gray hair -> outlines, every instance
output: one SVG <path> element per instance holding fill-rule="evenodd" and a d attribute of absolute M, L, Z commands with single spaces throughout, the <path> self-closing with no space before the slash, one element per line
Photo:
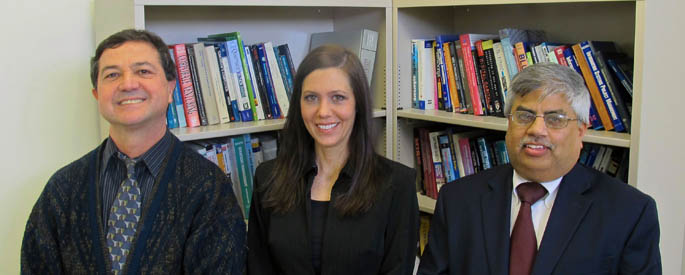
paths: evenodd
<path fill-rule="evenodd" d="M 580 74 L 571 68 L 553 63 L 546 62 L 535 64 L 527 67 L 518 73 L 512 80 L 504 110 L 505 114 L 511 114 L 513 100 L 517 96 L 524 96 L 531 92 L 538 90 L 542 90 L 541 98 L 558 93 L 565 95 L 572 108 L 576 114 L 579 122 L 589 123 L 590 96 L 585 84 L 584 80 Z"/>

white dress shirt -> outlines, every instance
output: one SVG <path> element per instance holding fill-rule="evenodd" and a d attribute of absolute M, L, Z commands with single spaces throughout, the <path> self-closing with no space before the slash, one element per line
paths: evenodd
<path fill-rule="evenodd" d="M 531 212 L 534 229 L 536 233 L 537 246 L 539 247 L 544 234 L 545 229 L 557 195 L 559 185 L 563 177 L 561 177 L 551 181 L 539 183 L 547 190 L 547 194 L 531 206 Z M 511 210 L 510 235 L 513 230 L 514 226 L 521 204 L 521 202 L 516 191 L 516 187 L 521 184 L 530 181 L 523 178 L 514 170 L 513 179 L 513 188 L 511 202 Z"/>

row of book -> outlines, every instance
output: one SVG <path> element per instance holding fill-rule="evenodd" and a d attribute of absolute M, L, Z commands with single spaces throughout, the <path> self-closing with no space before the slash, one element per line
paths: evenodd
<path fill-rule="evenodd" d="M 587 166 L 603 172 L 624 182 L 627 182 L 628 178 L 629 156 L 629 152 L 627 149 L 603 145 L 589 144 L 584 144 L 584 145 L 579 158 L 579 162 Z"/>
<path fill-rule="evenodd" d="M 202 126 L 239 121 L 249 121 L 280 118 L 286 116 L 292 91 L 295 70 L 289 48 L 287 44 L 275 46 L 270 42 L 259 43 L 251 45 L 244 44 L 239 32 L 232 32 L 197 38 L 198 42 L 170 45 L 169 50 L 175 62 L 178 75 L 176 88 L 167 113 L 167 123 L 169 128 Z"/>
<path fill-rule="evenodd" d="M 449 128 L 442 130 L 432 130 L 428 128 L 414 128 L 415 166 L 420 179 L 419 188 L 423 194 L 436 199 L 441 186 L 448 182 L 451 182 L 461 177 L 473 174 L 493 167 L 497 165 L 509 163 L 507 149 L 502 135 L 492 134 L 481 130 L 465 132 L 460 132 L 454 128 Z"/>
<path fill-rule="evenodd" d="M 411 43 L 412 107 L 418 109 L 436 109 L 451 112 L 505 117 L 503 111 L 510 80 L 523 68 L 539 62 L 551 62 L 571 67 L 583 77 L 592 99 L 590 114 L 591 128 L 598 130 L 613 130 L 619 132 L 630 132 L 630 123 L 632 100 L 632 61 L 627 55 L 620 53 L 613 42 L 605 41 L 583 41 L 575 44 L 547 43 L 544 31 L 509 29 L 501 29 L 498 34 L 476 34 L 440 35 L 432 39 L 413 39 Z"/>
<path fill-rule="evenodd" d="M 249 212 L 252 195 L 253 185 L 253 179 L 256 168 L 263 162 L 276 158 L 277 152 L 277 140 L 272 136 L 268 134 L 252 135 L 246 134 L 223 138 L 208 140 L 200 140 L 186 143 L 192 148 L 201 155 L 214 163 L 225 172 L 232 182 L 232 187 L 245 218 L 249 217 Z"/>

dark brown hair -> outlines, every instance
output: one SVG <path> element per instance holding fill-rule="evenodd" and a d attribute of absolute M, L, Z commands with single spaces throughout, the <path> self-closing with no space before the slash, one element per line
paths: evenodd
<path fill-rule="evenodd" d="M 371 109 L 372 105 L 369 86 L 362 66 L 358 58 L 350 51 L 338 46 L 325 45 L 311 51 L 304 59 L 296 72 L 292 96 L 286 122 L 280 136 L 279 150 L 273 173 L 265 186 L 264 205 L 278 213 L 284 213 L 292 210 L 305 199 L 307 184 L 305 180 L 305 174 L 315 160 L 313 139 L 305 127 L 302 116 L 300 100 L 302 93 L 303 80 L 312 72 L 318 69 L 329 68 L 339 68 L 347 74 L 355 99 L 356 114 L 349 142 L 349 154 L 347 164 L 354 170 L 350 188 L 343 193 L 337 196 L 334 206 L 340 215 L 347 216 L 364 213 L 372 207 L 377 195 L 380 191 L 382 183 L 376 169 L 378 165 L 378 157 L 374 151 L 373 139 L 375 141 Z"/>
<path fill-rule="evenodd" d="M 176 69 L 167 46 L 161 38 L 155 34 L 151 32 L 143 30 L 127 29 L 116 33 L 108 37 L 99 44 L 95 52 L 95 56 L 91 58 L 90 65 L 90 75 L 92 84 L 94 88 L 97 88 L 97 83 L 99 71 L 99 60 L 106 49 L 116 48 L 126 42 L 133 41 L 147 42 L 157 50 L 160 58 L 160 63 L 164 70 L 167 81 L 171 81 L 176 80 Z"/>

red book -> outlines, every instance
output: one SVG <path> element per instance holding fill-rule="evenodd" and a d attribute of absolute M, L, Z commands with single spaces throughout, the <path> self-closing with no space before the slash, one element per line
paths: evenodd
<path fill-rule="evenodd" d="M 472 52 L 475 48 L 474 42 L 478 40 L 489 39 L 497 39 L 499 35 L 487 34 L 461 34 L 459 38 L 464 59 L 464 65 L 466 72 L 466 76 L 469 88 L 469 91 L 471 95 L 473 111 L 474 115 L 484 115 L 481 99 L 479 95 L 479 90 L 476 75 L 477 71 L 474 64 Z"/>
<path fill-rule="evenodd" d="M 424 188 L 426 191 L 426 195 L 432 198 L 437 199 L 437 186 L 434 171 L 432 155 L 432 150 L 431 152 L 429 133 L 428 129 L 420 128 L 419 131 L 419 141 L 421 146 L 422 166 L 424 178 L 423 179 Z"/>
<path fill-rule="evenodd" d="M 556 57 L 559 64 L 563 65 L 568 67 L 569 65 L 564 55 L 564 51 L 569 47 L 565 45 L 563 45 L 554 49 L 554 53 Z"/>
<path fill-rule="evenodd" d="M 185 44 L 177 44 L 169 47 L 173 48 L 175 62 L 179 81 L 179 85 L 182 93 L 184 113 L 186 119 L 187 127 L 195 127 L 200 126 L 200 122 L 194 90 L 192 83 L 192 78 L 189 66 L 186 48 Z"/>

